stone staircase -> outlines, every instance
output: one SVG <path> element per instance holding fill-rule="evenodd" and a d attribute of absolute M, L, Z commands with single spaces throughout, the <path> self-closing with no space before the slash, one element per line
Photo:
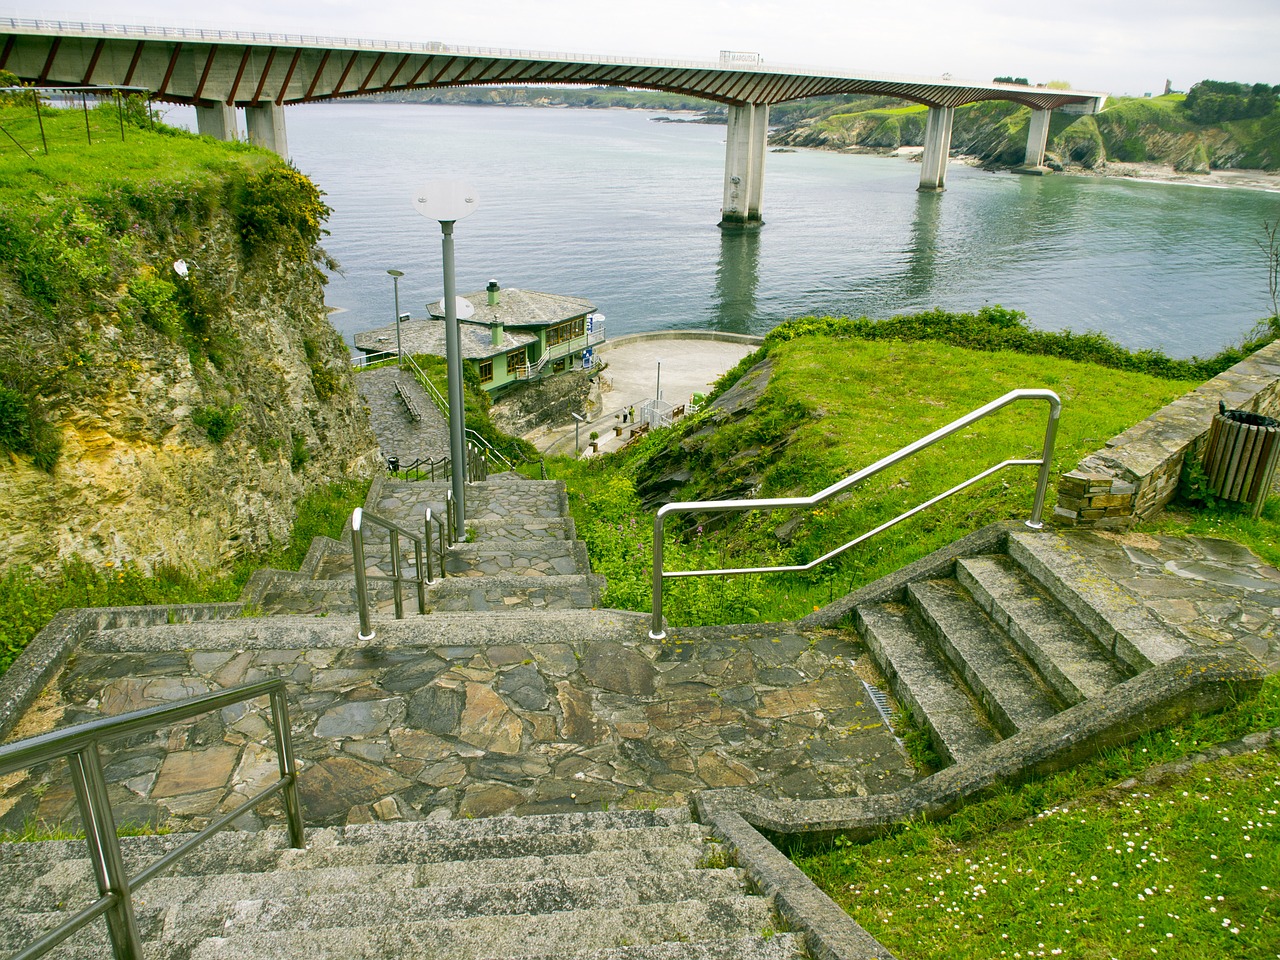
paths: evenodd
<path fill-rule="evenodd" d="M 683 808 L 662 810 L 350 826 L 309 831 L 307 850 L 290 849 L 284 831 L 220 834 L 136 894 L 136 913 L 148 960 L 215 960 L 306 957 L 316 960 L 381 957 L 423 960 L 466 958 L 591 958 L 595 960 L 786 960 L 803 956 L 799 935 L 781 931 L 770 899 L 747 892 L 741 872 Z M 0 950 L 13 951 L 94 898 L 90 866 L 79 841 L 2 846 L 7 905 L 0 927 Z M 178 836 L 125 838 L 124 853 L 131 872 L 172 848 Z M 85 937 L 57 949 L 55 957 L 108 958 L 110 949 Z"/>
<path fill-rule="evenodd" d="M 527 480 L 512 474 L 497 474 L 484 482 L 467 484 L 466 517 L 467 540 L 449 549 L 443 579 L 432 562 L 436 580 L 428 589 L 428 608 L 438 611 L 489 611 L 507 609 L 585 610 L 598 606 L 605 581 L 591 574 L 585 544 L 576 539 L 563 485 L 554 481 Z M 341 541 L 318 538 L 299 572 L 260 570 L 246 587 L 244 600 L 269 615 L 355 612 L 352 547 L 349 528 Z M 448 482 L 382 480 L 375 483 L 366 502 L 368 511 L 414 531 L 422 530 L 428 509 L 434 518 L 444 518 Z M 365 537 L 366 572 L 386 576 L 391 572 L 389 543 L 383 530 L 372 526 Z M 371 584 L 372 601 L 383 616 L 394 608 L 390 584 Z M 412 545 L 401 542 L 405 574 L 413 575 L 414 559 Z M 416 613 L 416 597 L 412 586 L 404 587 L 406 609 Z"/>
<path fill-rule="evenodd" d="M 1079 561 L 1038 534 L 1011 533 L 1001 551 L 951 558 L 943 565 L 906 580 L 890 593 L 853 606 L 852 618 L 898 700 L 926 730 L 943 765 L 969 762 L 1002 740 L 1047 721 L 1069 707 L 1097 697 L 1152 666 L 1189 651 L 1153 620 L 1141 616 L 1132 599 L 1120 596 L 1114 583 L 1097 573 L 1080 577 Z"/>

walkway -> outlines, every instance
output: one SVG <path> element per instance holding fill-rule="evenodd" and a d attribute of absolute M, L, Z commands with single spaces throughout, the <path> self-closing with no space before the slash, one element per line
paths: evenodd
<path fill-rule="evenodd" d="M 410 373 L 391 366 L 355 371 L 357 387 L 370 412 L 370 421 L 384 458 L 394 456 L 404 463 L 423 458 L 437 458 L 449 455 L 448 424 L 424 390 Z M 412 397 L 422 419 L 414 420 L 396 389 L 396 382 Z"/>

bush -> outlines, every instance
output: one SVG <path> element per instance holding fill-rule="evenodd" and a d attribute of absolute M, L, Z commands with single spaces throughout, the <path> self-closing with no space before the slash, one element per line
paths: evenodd
<path fill-rule="evenodd" d="M 241 410 L 240 405 L 234 405 L 228 408 L 223 408 L 211 406 L 196 409 L 191 415 L 193 423 L 204 429 L 210 441 L 216 444 L 220 444 L 229 437 L 236 427 Z"/>
<path fill-rule="evenodd" d="M 280 246 L 299 259 L 309 259 L 312 247 L 324 233 L 323 223 L 332 211 L 320 198 L 324 195 L 308 178 L 293 167 L 275 167 L 243 176 L 233 189 L 233 207 L 246 252 L 251 254 L 264 247 Z"/>

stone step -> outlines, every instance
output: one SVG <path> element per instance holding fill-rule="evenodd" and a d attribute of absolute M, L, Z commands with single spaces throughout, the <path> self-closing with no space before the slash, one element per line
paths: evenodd
<path fill-rule="evenodd" d="M 468 527 L 475 532 L 475 542 L 525 542 L 535 540 L 576 540 L 576 531 L 573 518 L 566 516 L 553 518 L 481 519 L 468 519 Z"/>
<path fill-rule="evenodd" d="M 489 576 L 451 576 L 435 580 L 426 586 L 427 611 L 491 611 L 517 607 L 539 609 L 587 609 L 598 606 L 605 589 L 605 578 L 585 573 L 535 575 L 532 567 L 519 571 Z M 301 615 L 325 616 L 342 613 L 354 613 L 358 610 L 354 578 L 331 580 L 314 580 L 288 572 L 277 575 L 262 593 L 258 608 L 264 616 Z M 369 583 L 370 611 L 380 617 L 394 616 L 393 584 L 383 581 Z M 405 582 L 401 594 L 406 615 L 418 615 L 417 585 Z"/>
<path fill-rule="evenodd" d="M 557 955 L 599 949 L 602 945 L 625 946 L 640 944 L 711 941 L 757 933 L 775 924 L 772 902 L 762 897 L 741 897 L 576 912 L 363 925 L 353 916 L 354 925 L 336 930 L 294 930 L 278 933 L 243 932 L 234 937 L 206 939 L 190 952 L 190 960 L 256 960 L 263 957 L 307 957 L 311 960 L 346 960 L 353 957 L 395 957 L 399 960 L 454 960 L 522 954 L 553 953 Z"/>
<path fill-rule="evenodd" d="M 570 541 L 561 540 L 529 543 L 458 543 L 447 551 L 445 566 L 447 576 L 477 577 L 482 576 L 559 576 L 590 573 L 590 564 L 585 543 L 576 540 Z"/>
<path fill-rule="evenodd" d="M 958 763 L 977 755 L 1000 739 L 976 701 L 949 665 L 930 643 L 927 628 L 905 604 L 886 602 L 855 607 L 856 626 L 889 682 L 897 699 L 908 707 L 918 722 L 927 727 L 938 754 L 950 763 Z"/>
<path fill-rule="evenodd" d="M 362 646 L 385 648 L 557 643 L 600 640 L 633 641 L 648 634 L 649 615 L 630 611 L 579 609 L 530 611 L 519 610 L 495 610 L 481 619 L 462 612 L 437 611 L 423 618 L 414 614 L 402 620 L 381 616 L 375 619 L 377 640 L 358 645 L 354 640 L 359 623 L 355 615 L 250 617 L 195 623 L 129 627 L 99 631 L 83 641 L 80 650 L 90 653 L 114 653 L 129 652 L 162 654 L 190 650 L 215 651 L 341 649 Z"/>
<path fill-rule="evenodd" d="M 1007 555 L 994 555 L 959 559 L 955 573 L 958 580 L 982 608 L 1026 654 L 1064 702 L 1072 704 L 1095 697 L 1129 678 L 1131 672 L 1114 659 L 1072 614 L 1058 603 Z"/>
<path fill-rule="evenodd" d="M 1175 636 L 1148 613 L 1140 602 L 1104 573 L 1090 560 L 1076 551 L 1061 537 L 1014 532 L 1008 538 L 1008 555 L 1079 620 L 1106 650 L 1135 673 L 1192 652 L 1190 645 Z"/>
<path fill-rule="evenodd" d="M 981 702 L 998 729 L 1006 737 L 1051 717 L 1062 710 L 1062 705 L 1012 642 L 1000 631 L 955 579 L 947 578 L 910 583 L 907 588 L 907 597 L 913 609 L 934 632 L 935 642 Z"/>
<path fill-rule="evenodd" d="M 557 481 L 509 480 L 496 483 L 475 483 L 466 485 L 465 521 L 519 518 L 540 519 L 568 516 L 567 498 L 563 484 Z M 420 525 L 428 508 L 436 515 L 444 515 L 446 497 L 451 487 L 445 482 L 430 482 L 386 481 L 376 502 L 369 507 L 373 513 L 413 529 Z"/>
<path fill-rule="evenodd" d="M 668 874 L 623 875 L 572 880 L 548 878 L 519 882 L 421 888 L 394 888 L 375 881 L 349 885 L 346 889 L 327 893 L 310 890 L 292 894 L 257 889 L 242 896 L 202 891 L 198 901 L 172 903 L 166 911 L 163 936 L 168 941 L 194 942 L 205 937 L 346 927 L 356 915 L 364 925 L 393 924 L 410 917 L 416 922 L 461 920 L 468 918 L 548 914 L 587 910 L 610 910 L 701 900 L 726 902 L 742 895 L 742 880 L 733 869 L 691 870 Z"/>

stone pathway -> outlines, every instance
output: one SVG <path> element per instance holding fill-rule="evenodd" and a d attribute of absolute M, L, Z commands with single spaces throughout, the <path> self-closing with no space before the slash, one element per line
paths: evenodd
<path fill-rule="evenodd" d="M 392 366 L 356 371 L 357 386 L 370 411 L 370 421 L 378 440 L 383 457 L 396 456 L 405 464 L 421 458 L 437 458 L 449 455 L 448 423 L 412 374 Z M 396 381 L 413 397 L 422 421 L 415 421 L 408 413 L 395 388 Z"/>
<path fill-rule="evenodd" d="M 60 726 L 275 675 L 290 678 L 295 751 L 303 763 L 300 788 L 309 825 L 683 805 L 695 790 L 748 785 L 771 797 L 816 798 L 865 795 L 898 789 L 915 777 L 903 749 L 883 722 L 862 680 L 876 675 L 852 632 L 753 628 L 679 630 L 665 643 L 648 642 L 643 617 L 600 614 L 589 620 L 509 618 L 497 641 L 447 642 L 468 635 L 466 616 L 433 627 L 446 643 L 422 637 L 413 620 L 380 626 L 378 644 L 344 644 L 346 617 L 273 624 L 244 620 L 146 631 L 108 631 L 86 645 L 45 695 L 38 713 Z M 105 768 L 120 819 L 196 827 L 275 778 L 275 755 L 261 704 L 234 708 L 113 748 Z M 73 815 L 75 800 L 59 763 L 6 783 L 0 828 L 16 830 L 31 819 L 56 824 Z M 180 636 L 186 649 L 165 651 Z"/>

